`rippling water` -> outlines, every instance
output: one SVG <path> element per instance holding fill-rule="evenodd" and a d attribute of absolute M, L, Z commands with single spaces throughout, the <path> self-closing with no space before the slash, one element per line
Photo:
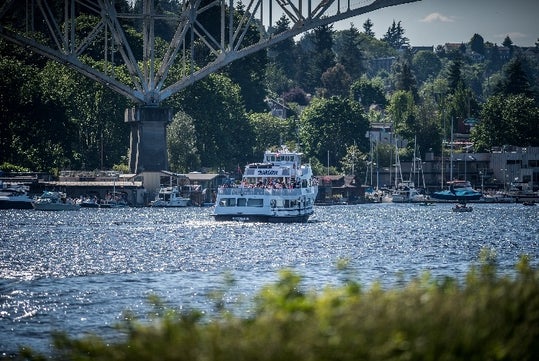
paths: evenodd
<path fill-rule="evenodd" d="M 87 333 L 109 334 L 126 309 L 143 316 L 149 309 L 147 297 L 155 293 L 173 307 L 211 312 L 213 301 L 207 296 L 213 291 L 225 289 L 225 302 L 248 313 L 248 301 L 261 287 L 275 280 L 279 269 L 292 268 L 304 277 L 305 287 L 318 289 L 327 284 L 340 284 L 344 274 L 336 269 L 336 261 L 348 259 L 350 271 L 365 287 L 377 280 L 388 286 L 428 271 L 435 276 L 462 277 L 478 259 L 480 251 L 485 248 L 495 251 L 501 270 L 510 272 L 521 255 L 529 255 L 534 266 L 539 258 L 539 207 L 525 207 L 520 204 L 474 204 L 472 213 L 453 213 L 449 204 L 430 206 L 399 204 L 370 204 L 353 206 L 317 207 L 313 218 L 307 224 L 275 224 L 216 222 L 210 217 L 211 208 L 154 209 L 150 208 L 109 209 L 83 209 L 77 212 L 42 212 L 30 210 L 0 210 L 0 354 L 16 352 L 20 344 L 48 353 L 51 331 L 67 331 L 72 337 Z M 237 282 L 226 289 L 224 278 L 230 274 Z"/>

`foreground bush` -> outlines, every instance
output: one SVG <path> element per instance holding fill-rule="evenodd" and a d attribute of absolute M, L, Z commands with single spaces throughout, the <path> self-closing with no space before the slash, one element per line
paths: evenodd
<path fill-rule="evenodd" d="M 245 318 L 226 313 L 214 320 L 204 320 L 198 312 L 182 313 L 168 311 L 152 324 L 144 324 L 130 319 L 121 328 L 126 334 L 124 340 L 112 343 L 97 336 L 76 340 L 64 335 L 55 336 L 57 352 L 53 357 L 57 359 L 76 360 L 177 360 L 199 361 L 310 360 L 539 360 L 539 273 L 523 258 L 512 276 L 499 276 L 492 262 L 486 261 L 478 267 L 472 267 L 462 285 L 454 279 L 435 280 L 428 276 L 411 281 L 402 287 L 386 290 L 377 285 L 363 291 L 357 283 L 349 282 L 340 287 L 329 287 L 320 292 L 302 292 L 300 285 L 300 276 L 288 271 L 282 271 L 278 282 L 267 287 L 256 296 L 254 317 Z M 38 359 L 43 356 L 27 354 L 28 359 Z"/>

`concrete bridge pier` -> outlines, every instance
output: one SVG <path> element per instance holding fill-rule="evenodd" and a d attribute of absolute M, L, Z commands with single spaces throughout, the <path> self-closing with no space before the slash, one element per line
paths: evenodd
<path fill-rule="evenodd" d="M 131 172 L 137 174 L 144 172 L 159 172 L 163 170 L 168 170 L 168 158 L 166 138 L 166 127 L 170 123 L 172 116 L 172 109 L 167 107 L 151 106 L 141 106 L 126 109 L 125 114 L 125 121 L 131 125 L 129 167 Z"/>
<path fill-rule="evenodd" d="M 168 170 L 168 158 L 166 138 L 166 128 L 172 118 L 172 108 L 153 106 L 141 106 L 126 109 L 125 114 L 125 121 L 131 125 L 129 163 L 130 172 L 141 175 L 143 179 L 143 187 L 145 188 L 147 201 L 153 200 L 159 191 L 161 171 Z"/>

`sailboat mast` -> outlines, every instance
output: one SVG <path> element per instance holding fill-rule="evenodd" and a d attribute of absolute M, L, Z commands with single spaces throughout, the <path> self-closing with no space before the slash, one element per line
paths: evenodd
<path fill-rule="evenodd" d="M 450 154 L 450 181 L 454 180 L 453 179 L 453 143 L 454 145 L 453 138 L 453 118 L 452 116 L 451 123 L 451 133 Z"/>

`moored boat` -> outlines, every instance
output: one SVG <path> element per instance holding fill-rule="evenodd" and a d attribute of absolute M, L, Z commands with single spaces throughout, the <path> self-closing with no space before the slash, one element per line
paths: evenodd
<path fill-rule="evenodd" d="M 431 198 L 442 200 L 456 201 L 463 202 L 476 201 L 482 198 L 482 193 L 478 191 L 474 190 L 469 181 L 461 180 L 448 181 L 449 189 L 432 193 Z"/>
<path fill-rule="evenodd" d="M 32 204 L 35 210 L 41 210 L 50 211 L 79 210 L 81 206 L 75 202 L 71 199 L 67 198 L 66 194 L 62 192 L 50 191 L 45 191 L 42 195 L 36 198 Z"/>
<path fill-rule="evenodd" d="M 180 188 L 176 186 L 170 187 L 161 187 L 157 196 L 155 200 L 151 202 L 150 207 L 185 207 L 189 205 L 190 197 L 184 197 L 181 193 Z"/>
<path fill-rule="evenodd" d="M 33 209 L 32 203 L 33 199 L 28 195 L 26 189 L 22 186 L 14 186 L 6 188 L 0 190 L 0 209 Z"/>
<path fill-rule="evenodd" d="M 97 197 L 82 197 L 76 202 L 83 208 L 99 208 L 99 203 L 97 199 Z"/>
<path fill-rule="evenodd" d="M 391 194 L 391 201 L 394 203 L 409 203 L 414 202 L 418 203 L 420 202 L 424 202 L 427 198 L 416 189 L 414 183 L 411 181 L 404 181 L 406 182 L 399 183 L 397 187 Z"/>
<path fill-rule="evenodd" d="M 266 151 L 262 163 L 253 163 L 246 166 L 243 175 L 241 184 L 226 184 L 219 187 L 213 216 L 217 220 L 276 222 L 306 222 L 314 212 L 314 204 L 318 190 L 317 180 L 315 179 L 310 165 L 301 163 L 302 153 L 290 151 L 285 147 L 277 151 Z"/>

